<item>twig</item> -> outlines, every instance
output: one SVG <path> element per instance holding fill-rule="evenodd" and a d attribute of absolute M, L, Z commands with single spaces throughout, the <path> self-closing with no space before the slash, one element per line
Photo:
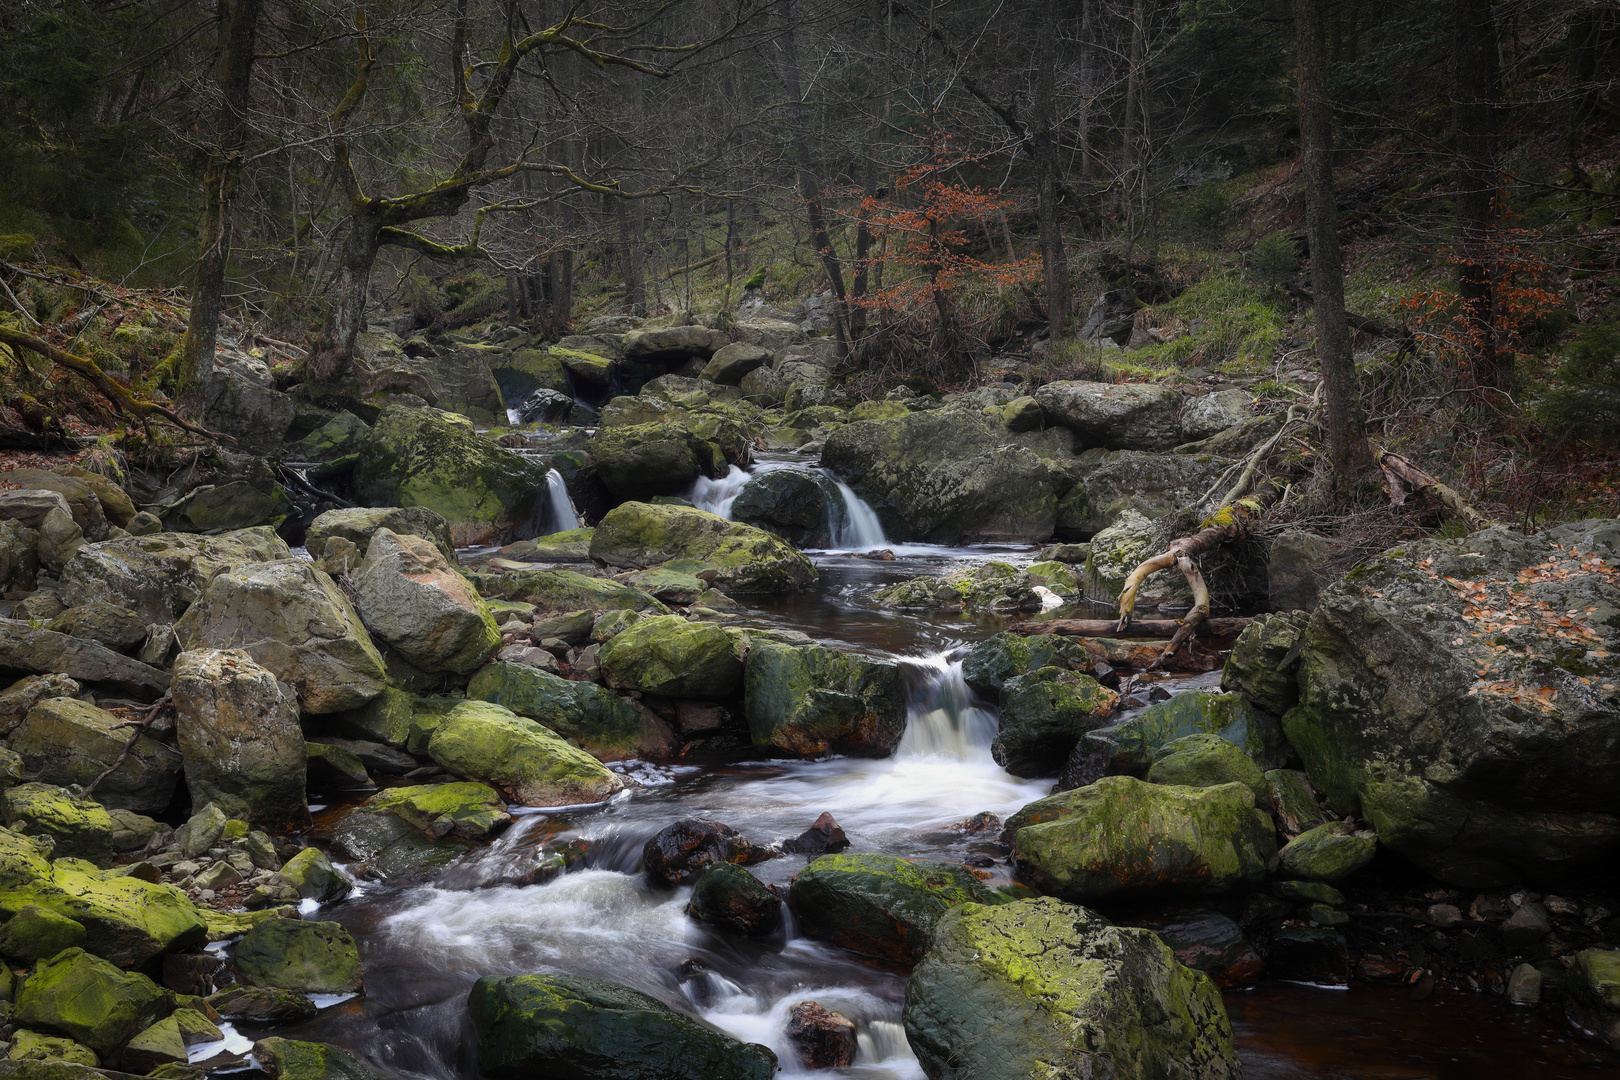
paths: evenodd
<path fill-rule="evenodd" d="M 144 719 L 123 721 L 123 725 L 131 725 L 135 728 L 118 757 L 104 770 L 88 784 L 84 790 L 84 797 L 88 798 L 100 783 L 121 766 L 127 758 L 158 710 L 172 702 L 172 696 L 168 691 L 161 698 L 150 706 L 129 711 L 142 711 L 148 714 Z"/>

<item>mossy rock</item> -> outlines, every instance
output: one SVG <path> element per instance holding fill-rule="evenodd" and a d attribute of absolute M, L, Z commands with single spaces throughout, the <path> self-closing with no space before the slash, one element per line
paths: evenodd
<path fill-rule="evenodd" d="M 832 854 L 819 857 L 793 879 L 788 901 L 803 933 L 866 956 L 906 965 L 915 964 L 929 948 L 935 926 L 950 908 L 963 902 L 995 903 L 995 896 L 967 867 L 954 863 L 871 854 Z"/>
<path fill-rule="evenodd" d="M 1281 765 L 1285 750 L 1277 720 L 1250 707 L 1241 695 L 1189 690 L 1155 704 L 1136 717 L 1097 732 L 1114 746 L 1111 769 L 1121 774 L 1144 775 L 1159 751 L 1168 743 L 1191 734 L 1209 733 L 1219 735 L 1251 756 L 1264 769 Z"/>
<path fill-rule="evenodd" d="M 488 783 L 502 792 L 510 801 L 529 806 L 554 806 L 601 803 L 623 788 L 623 780 L 586 752 L 571 745 L 536 722 L 489 702 L 469 701 L 451 710 L 436 727 L 428 743 L 427 752 L 437 764 L 458 775 Z"/>
<path fill-rule="evenodd" d="M 774 932 L 781 924 L 782 900 L 744 867 L 730 862 L 716 862 L 705 867 L 694 881 L 688 912 L 695 920 L 749 936 L 758 936 Z"/>
<path fill-rule="evenodd" d="M 258 1040 L 254 1047 L 254 1057 L 274 1080 L 386 1080 L 385 1075 L 372 1069 L 349 1051 L 327 1043 L 300 1041 L 277 1037 Z"/>
<path fill-rule="evenodd" d="M 1266 775 L 1250 756 L 1233 743 L 1216 734 L 1200 733 L 1181 737 L 1166 744 L 1158 750 L 1145 778 L 1151 784 L 1204 788 L 1230 783 L 1241 783 L 1254 792 L 1256 805 L 1265 808 L 1270 806 L 1270 795 Z"/>
<path fill-rule="evenodd" d="M 24 983 L 14 1006 L 14 1021 L 30 1029 L 63 1034 L 93 1050 L 104 1059 L 115 1055 L 131 1038 L 174 1011 L 176 996 L 140 973 L 123 971 L 104 959 L 74 947 L 40 963 Z"/>
<path fill-rule="evenodd" d="M 925 576 L 885 586 L 873 593 L 873 600 L 881 608 L 937 608 L 978 612 L 1028 610 L 1039 610 L 1040 603 L 1025 573 L 1005 562 L 992 561 L 977 567 L 954 571 L 941 576 Z"/>
<path fill-rule="evenodd" d="M 347 929 L 335 922 L 310 922 L 294 919 L 268 919 L 249 929 L 234 949 L 233 966 L 239 978 L 250 985 L 271 987 L 305 993 L 347 993 L 359 990 L 362 984 L 362 970 L 357 948 Z"/>
<path fill-rule="evenodd" d="M 993 759 L 1017 777 L 1057 776 L 1081 737 L 1103 725 L 1118 703 L 1118 695 L 1097 683 L 1091 676 L 1055 667 L 1045 667 L 1007 680 L 1002 689 L 999 730 L 990 748 Z"/>
<path fill-rule="evenodd" d="M 615 983 L 576 975 L 524 975 L 480 978 L 469 995 L 469 1007 L 477 1036 L 478 1071 L 493 1080 L 525 1080 L 538 1076 L 567 1076 L 584 1080 L 770 1080 L 778 1067 L 775 1054 L 762 1045 L 741 1043 L 643 993 Z"/>
<path fill-rule="evenodd" d="M 743 676 L 743 663 L 731 635 L 714 623 L 690 622 L 678 615 L 642 619 L 617 634 L 603 646 L 599 655 L 603 675 L 611 686 L 673 697 L 687 697 L 714 700 L 727 698 L 735 691 Z"/>
<path fill-rule="evenodd" d="M 1297 665 L 1289 657 L 1297 658 L 1296 648 L 1310 618 L 1306 612 L 1261 613 L 1242 631 L 1228 656 L 1222 672 L 1221 686 L 1223 690 L 1244 693 L 1255 706 L 1280 717 L 1298 702 Z"/>
<path fill-rule="evenodd" d="M 908 980 L 903 1017 L 908 1040 L 927 1076 L 1004 1080 L 1098 1077 L 1236 1080 L 1241 1074 L 1230 1023 L 1218 988 L 1209 976 L 1179 964 L 1170 948 L 1148 930 L 1117 927 L 1090 910 L 1043 897 L 992 908 L 968 902 L 939 919 L 932 947 Z"/>
<path fill-rule="evenodd" d="M 82 924 L 48 908 L 30 904 L 18 909 L 0 930 L 0 955 L 31 964 L 39 960 L 52 957 L 67 949 L 84 947 L 87 932 Z"/>
<path fill-rule="evenodd" d="M 327 540 L 341 538 L 354 544 L 363 558 L 373 536 L 383 528 L 398 534 L 414 536 L 431 541 L 453 567 L 458 563 L 451 537 L 449 524 L 441 514 L 425 506 L 403 507 L 360 507 L 332 509 L 321 514 L 312 521 L 307 531 L 305 547 L 317 560 L 323 556 Z"/>
<path fill-rule="evenodd" d="M 978 643 L 963 661 L 963 677 L 971 688 L 993 701 L 999 701 L 1005 683 L 1010 679 L 1045 667 L 1057 667 L 1083 671 L 1091 671 L 1092 661 L 1084 648 L 1069 638 L 1053 634 L 1024 636 L 1002 631 Z"/>
<path fill-rule="evenodd" d="M 591 541 L 594 534 L 594 528 L 578 528 L 521 541 L 503 548 L 500 553 L 502 557 L 521 562 L 573 561 L 583 562 L 588 560 Z"/>
<path fill-rule="evenodd" d="M 603 427 L 592 442 L 590 452 L 603 485 L 620 499 L 641 499 L 659 495 L 675 495 L 685 492 L 699 476 L 723 476 L 727 467 L 726 457 L 720 446 L 701 437 L 685 424 L 672 421 Z"/>
<path fill-rule="evenodd" d="M 166 810 L 181 772 L 181 758 L 174 748 L 143 733 L 130 745 L 131 728 L 117 716 L 73 698 L 60 697 L 39 701 L 11 735 L 11 749 L 19 755 L 32 777 L 45 783 L 86 787 L 99 778 L 97 801 L 109 808 L 152 814 Z"/>
<path fill-rule="evenodd" d="M 752 740 L 757 747 L 803 757 L 839 753 L 876 757 L 891 754 L 904 735 L 906 719 L 905 694 L 897 664 L 816 645 L 792 646 L 777 642 L 755 640 L 750 647 L 744 677 L 744 703 Z"/>
<path fill-rule="evenodd" d="M 475 585 L 482 595 L 531 604 L 541 612 L 588 610 L 596 612 L 615 610 L 650 611 L 667 614 L 669 607 L 643 591 L 605 578 L 594 577 L 568 570 L 527 570 L 495 574 L 479 573 L 472 575 Z"/>
<path fill-rule="evenodd" d="M 0 794 L 6 825 L 15 832 L 48 837 L 55 842 L 54 855 L 83 859 L 102 867 L 110 865 L 113 857 L 112 839 L 114 828 L 112 818 L 100 803 L 70 796 L 64 789 L 43 783 L 30 783 L 13 787 Z"/>
<path fill-rule="evenodd" d="M 281 881 L 296 890 L 302 898 L 315 900 L 320 903 L 327 903 L 343 899 L 352 891 L 352 885 L 338 872 L 324 852 L 310 846 L 299 852 L 287 861 L 278 872 Z"/>
<path fill-rule="evenodd" d="M 392 813 L 436 838 L 448 834 L 467 840 L 486 840 L 510 824 L 512 819 L 500 794 L 485 784 L 464 782 L 391 788 L 378 793 L 364 804 L 367 810 Z"/>
<path fill-rule="evenodd" d="M 805 555 L 780 538 L 765 531 L 691 508 L 628 502 L 609 512 L 598 525 L 591 544 L 591 557 L 612 566 L 646 567 L 684 558 L 703 563 L 716 571 L 713 586 L 728 595 L 791 592 L 805 587 L 817 578 L 815 567 Z"/>
<path fill-rule="evenodd" d="M 497 662 L 480 669 L 473 677 L 466 692 L 470 698 L 492 702 L 541 724 L 605 761 L 638 756 L 658 756 L 671 750 L 671 732 L 624 697 L 595 684 L 567 679 L 528 665 Z"/>
<path fill-rule="evenodd" d="M 148 1075 L 166 1065 L 188 1065 L 188 1053 L 185 1039 L 174 1016 L 170 1016 L 158 1021 L 132 1037 L 119 1055 L 119 1066 L 126 1071 Z"/>
<path fill-rule="evenodd" d="M 1162 787 L 1124 776 L 1105 776 L 1094 784 L 1054 795 L 1027 805 L 1006 822 L 1006 833 L 1013 837 L 1017 877 L 1041 891 L 1075 903 L 1108 903 L 1148 897 L 1209 896 L 1256 884 L 1264 877 L 1268 861 L 1276 852 L 1275 830 L 1270 817 L 1254 807 L 1254 792 L 1238 782 L 1208 788 Z"/>
<path fill-rule="evenodd" d="M 356 809 L 321 825 L 316 834 L 339 858 L 350 864 L 353 873 L 399 883 L 416 883 L 430 879 L 449 864 L 466 853 L 469 846 L 466 842 L 448 836 L 435 840 L 394 813 L 374 813 Z"/>
<path fill-rule="evenodd" d="M 11 1047 L 6 1056 L 8 1061 L 27 1062 L 60 1062 L 97 1068 L 101 1064 L 98 1055 L 90 1048 L 69 1038 L 43 1034 L 25 1029 L 15 1031 L 11 1039 Z M 91 1073 L 87 1076 L 100 1075 Z"/>
<path fill-rule="evenodd" d="M 1329 822 L 1299 834 L 1286 844 L 1280 853 L 1280 872 L 1285 876 L 1332 883 L 1348 878 L 1371 862 L 1375 855 L 1378 842 L 1376 836 L 1355 834 L 1352 826 L 1345 822 Z"/>

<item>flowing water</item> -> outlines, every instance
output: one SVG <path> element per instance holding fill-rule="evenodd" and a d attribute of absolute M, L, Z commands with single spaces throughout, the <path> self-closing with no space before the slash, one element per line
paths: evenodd
<path fill-rule="evenodd" d="M 570 531 L 580 528 L 579 519 L 574 509 L 563 476 L 555 469 L 547 471 L 546 480 L 548 504 L 548 533 Z"/>
<path fill-rule="evenodd" d="M 845 483 L 829 470 L 793 460 L 779 459 L 762 459 L 746 470 L 732 464 L 724 477 L 717 479 L 702 477 L 695 481 L 685 498 L 696 507 L 729 519 L 735 501 L 749 481 L 776 471 L 790 470 L 810 475 L 835 488 L 839 502 L 826 504 L 827 523 L 832 549 L 865 552 L 883 548 L 897 549 L 888 541 L 876 512 Z M 912 545 L 899 548 L 901 552 L 919 552 L 927 549 Z"/>
<path fill-rule="evenodd" d="M 892 563 L 819 553 L 820 583 L 806 593 L 773 599 L 755 612 L 760 621 L 902 661 L 908 689 L 908 727 L 896 755 L 886 760 L 768 761 L 745 755 L 696 755 L 672 763 L 627 765 L 644 786 L 601 807 L 523 814 L 494 845 L 464 857 L 432 884 L 406 887 L 365 884 L 353 898 L 315 914 L 345 923 L 359 942 L 366 971 L 365 993 L 297 1026 L 239 1026 L 250 1039 L 272 1034 L 340 1043 L 392 1072 L 444 1080 L 471 1080 L 477 1073 L 466 996 L 478 976 L 567 971 L 626 983 L 687 1010 L 741 1039 L 771 1045 L 788 1075 L 803 1071 L 782 1035 L 788 1008 L 811 998 L 858 1024 L 859 1052 L 854 1067 L 821 1075 L 912 1080 L 922 1075 L 900 1027 L 905 976 L 796 934 L 791 920 L 771 939 L 747 940 L 712 931 L 685 916 L 689 890 L 653 887 L 638 870 L 645 839 L 676 819 L 696 816 L 724 821 L 760 844 L 795 836 L 830 810 L 858 850 L 963 861 L 989 853 L 981 839 L 951 827 L 984 810 L 1006 816 L 1049 790 L 1050 781 L 1019 781 L 992 763 L 988 750 L 997 720 L 961 679 L 962 647 L 1000 629 L 1000 620 L 972 616 L 883 612 L 870 605 L 870 593 L 884 583 L 992 557 L 1027 563 L 1030 549 L 914 547 Z M 1516 1010 L 1476 994 L 1415 1006 L 1397 991 L 1326 992 L 1273 984 L 1228 995 L 1248 1080 L 1362 1077 L 1504 1078 L 1614 1075 L 1615 1062 L 1569 1036 L 1550 1011 Z M 579 838 L 590 842 L 585 867 L 540 885 L 505 885 L 547 853 Z M 700 482 L 690 501 L 719 512 L 727 510 L 749 475 L 738 470 L 724 479 Z M 803 856 L 783 856 L 751 868 L 767 883 L 786 884 L 805 863 Z M 1168 684 L 1177 690 L 1214 684 L 1210 675 Z M 990 871 L 1006 881 L 1004 861 Z"/>

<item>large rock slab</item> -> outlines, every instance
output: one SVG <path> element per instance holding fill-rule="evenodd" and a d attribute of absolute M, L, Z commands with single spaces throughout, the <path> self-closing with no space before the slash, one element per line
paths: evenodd
<path fill-rule="evenodd" d="M 32 776 L 50 785 L 87 787 L 106 773 L 95 789 L 96 799 L 106 807 L 156 815 L 167 809 L 180 775 L 181 757 L 173 748 L 142 733 L 130 744 L 132 729 L 116 716 L 73 698 L 60 697 L 43 700 L 32 708 L 11 736 L 10 745 Z"/>
<path fill-rule="evenodd" d="M 439 513 L 449 524 L 452 540 L 458 547 L 510 539 L 531 523 L 545 488 L 545 468 L 479 434 L 467 419 L 440 410 L 394 405 L 383 410 L 361 447 L 354 477 L 357 491 L 365 501 L 376 506 L 425 507 Z"/>
<path fill-rule="evenodd" d="M 1058 523 L 1062 534 L 1078 539 L 1088 538 L 1116 523 L 1126 510 L 1134 510 L 1152 521 L 1197 503 L 1234 462 L 1229 458 L 1208 454 L 1191 455 L 1129 450 L 1090 449 L 1080 455 L 1077 468 L 1083 480 L 1086 497 L 1083 503 L 1068 500 Z"/>
<path fill-rule="evenodd" d="M 293 553 L 271 528 L 263 527 L 206 537 L 192 534 L 165 533 L 87 544 L 78 551 L 62 572 L 60 593 L 69 608 L 99 601 L 125 607 L 149 623 L 170 624 L 189 608 L 215 573 L 247 564 L 289 559 Z"/>
<path fill-rule="evenodd" d="M 932 947 L 909 979 L 903 1016 L 908 1040 L 928 1077 L 985 1080 L 1104 1077 L 1161 1078 L 1165 1080 L 1237 1080 L 1243 1074 L 1234 1050 L 1232 1029 L 1218 988 L 1208 976 L 1179 964 L 1170 948 L 1149 930 L 1117 927 L 1090 910 L 1043 897 L 998 907 L 963 903 L 938 922 Z"/>
<path fill-rule="evenodd" d="M 379 529 L 387 529 L 397 534 L 419 537 L 431 541 L 450 563 L 454 564 L 456 556 L 448 524 L 442 515 L 426 507 L 370 507 L 340 508 L 324 512 L 315 518 L 307 531 L 305 545 L 312 556 L 318 559 L 323 556 L 329 538 L 339 537 L 352 543 L 361 553 L 366 551 L 373 536 Z"/>
<path fill-rule="evenodd" d="M 1180 415 L 1184 396 L 1171 388 L 1151 384 L 1114 384 L 1075 381 L 1050 383 L 1039 388 L 1035 395 L 1049 422 L 1071 429 L 1083 446 L 1135 450 L 1169 450 L 1183 442 Z"/>
<path fill-rule="evenodd" d="M 1521 881 L 1563 883 L 1614 877 L 1620 843 L 1620 671 L 1620 522 L 1600 520 L 1560 526 L 1531 537 L 1501 527 L 1482 530 L 1465 539 L 1421 541 L 1390 550 L 1360 566 L 1327 590 L 1308 622 L 1299 664 L 1300 704 L 1284 717 L 1284 729 L 1330 808 L 1369 820 L 1382 843 L 1447 882 L 1474 887 Z"/>
<path fill-rule="evenodd" d="M 860 954 L 905 965 L 917 963 L 927 951 L 940 918 L 952 907 L 965 902 L 990 903 L 996 898 L 967 867 L 955 863 L 871 854 L 828 854 L 816 859 L 793 879 L 788 902 L 804 933 Z"/>
<path fill-rule="evenodd" d="M 772 751 L 806 757 L 836 753 L 884 757 L 893 751 L 904 735 L 906 716 L 905 694 L 898 665 L 822 646 L 792 646 L 776 642 L 756 641 L 750 649 L 744 675 L 745 710 L 754 744 Z"/>
<path fill-rule="evenodd" d="M 442 767 L 458 775 L 492 785 L 513 802 L 529 806 L 557 806 L 600 803 L 624 788 L 623 780 L 583 750 L 573 746 L 538 723 L 488 702 L 469 701 L 452 709 L 436 726 L 426 748 L 429 756 Z"/>
<path fill-rule="evenodd" d="M 116 826 L 104 806 L 92 800 L 76 797 L 65 789 L 44 783 L 32 782 L 8 788 L 0 793 L 0 806 L 6 827 L 15 833 L 49 841 L 51 853 L 58 858 L 80 859 L 100 867 L 110 866 L 113 858 L 113 836 Z"/>
<path fill-rule="evenodd" d="M 167 673 L 116 652 L 96 642 L 33 626 L 18 620 L 0 619 L 0 672 L 15 677 L 53 673 L 119 693 L 149 699 L 161 696 L 168 688 L 170 680 Z"/>
<path fill-rule="evenodd" d="M 467 674 L 482 666 L 501 646 L 502 637 L 487 604 L 465 578 L 455 571 L 431 541 L 381 528 L 371 536 L 365 558 L 354 577 L 356 608 L 366 628 L 421 671 Z"/>
<path fill-rule="evenodd" d="M 122 496 L 121 502 L 128 508 L 128 498 L 104 478 L 84 475 L 88 470 L 78 470 L 79 475 L 72 475 L 66 470 L 61 471 L 32 468 L 7 470 L 6 479 L 20 489 L 31 492 L 50 491 L 62 497 L 75 524 L 79 526 L 87 541 L 98 542 L 108 538 L 110 525 L 101 497 L 104 492 L 113 500 Z M 23 523 L 37 529 L 43 524 L 43 512 L 37 522 L 23 518 Z"/>
<path fill-rule="evenodd" d="M 1214 895 L 1258 883 L 1265 875 L 1268 860 L 1276 853 L 1275 831 L 1270 816 L 1256 809 L 1254 792 L 1240 782 L 1205 788 L 1164 787 L 1123 776 L 1106 776 L 1089 786 L 1054 795 L 1027 805 L 1007 821 L 1006 830 L 1014 839 L 1014 859 L 1019 877 L 1041 891 L 1075 903 L 1106 903 L 1138 898 Z"/>
<path fill-rule="evenodd" d="M 140 973 L 123 971 L 106 960 L 75 947 L 39 964 L 23 986 L 15 1005 L 15 1021 L 23 1026 L 61 1033 L 110 1060 L 131 1038 L 175 1010 L 175 996 Z"/>
<path fill-rule="evenodd" d="M 472 345 L 406 351 L 393 335 L 363 333 L 353 367 L 357 386 L 363 397 L 376 398 L 392 392 L 413 393 L 435 407 L 466 416 L 479 423 L 505 423 L 505 403 L 489 363 L 505 357 L 506 350 L 493 346 Z"/>
<path fill-rule="evenodd" d="M 178 715 L 176 732 L 193 805 L 199 807 L 212 803 L 227 815 L 275 832 L 308 823 L 305 783 L 307 757 L 295 694 L 242 650 L 207 650 L 182 653 L 175 663 L 173 694 Z"/>
<path fill-rule="evenodd" d="M 526 570 L 473 574 L 472 578 L 481 595 L 492 598 L 532 604 L 541 612 L 565 612 L 583 610 L 598 612 L 623 610 L 668 613 L 668 607 L 654 597 L 639 589 L 616 581 L 568 570 Z"/>
<path fill-rule="evenodd" d="M 695 325 L 687 325 L 660 329 L 632 330 L 623 336 L 621 347 L 626 358 L 688 359 L 699 358 L 707 359 L 731 342 L 725 332 Z"/>
<path fill-rule="evenodd" d="M 1002 689 L 998 733 L 990 747 L 993 759 L 1017 777 L 1057 776 L 1082 736 L 1103 726 L 1117 704 L 1118 694 L 1101 686 L 1094 678 L 1055 666 L 1042 668 L 1007 680 Z"/>
<path fill-rule="evenodd" d="M 672 421 L 604 427 L 591 443 L 590 454 L 600 479 L 609 492 L 624 500 L 683 494 L 699 476 L 723 476 L 728 466 L 724 452 L 719 444 L 702 438 L 685 424 Z"/>
<path fill-rule="evenodd" d="M 690 622 L 677 614 L 642 619 L 620 632 L 602 646 L 599 657 L 603 675 L 610 686 L 672 697 L 687 697 L 714 700 L 730 697 L 743 677 L 743 664 L 734 638 L 715 622 Z"/>
<path fill-rule="evenodd" d="M 468 697 L 491 702 L 538 722 L 604 761 L 633 757 L 660 757 L 674 749 L 675 735 L 660 719 L 622 696 L 593 683 L 570 680 L 525 664 L 497 662 L 478 670 L 467 687 Z"/>
<path fill-rule="evenodd" d="M 631 502 L 610 511 L 597 526 L 591 541 L 591 557 L 612 566 L 645 567 L 680 558 L 697 560 L 716 569 L 713 586 L 729 596 L 796 591 L 815 580 L 816 570 L 807 556 L 773 534 L 693 508 Z"/>
<path fill-rule="evenodd" d="M 1060 501 L 1075 487 L 1075 476 L 1056 459 L 1068 457 L 1065 433 L 1013 433 L 984 414 L 961 409 L 944 409 L 846 424 L 829 434 L 821 460 L 876 509 L 890 536 L 950 544 L 981 541 L 1037 542 L 1047 540 L 1053 533 Z"/>
<path fill-rule="evenodd" d="M 676 1011 L 649 995 L 612 982 L 575 975 L 522 975 L 480 978 L 469 995 L 469 1008 L 477 1037 L 478 1072 L 495 1080 L 525 1080 L 540 1076 L 567 1076 L 585 1080 L 770 1080 L 777 1068 L 776 1054 L 760 1044 L 744 1044 Z"/>
<path fill-rule="evenodd" d="M 255 924 L 234 947 L 233 966 L 240 979 L 248 984 L 309 993 L 347 993 L 359 990 L 362 984 L 362 968 L 356 945 L 348 930 L 337 922 L 315 922 L 292 919 L 268 919 Z"/>
<path fill-rule="evenodd" d="M 301 559 L 244 566 L 213 577 L 202 596 L 175 625 L 175 633 L 186 650 L 239 649 L 297 691 L 301 708 L 305 713 L 332 713 L 360 707 L 382 692 L 386 684 L 386 668 L 354 608 L 328 575 Z"/>

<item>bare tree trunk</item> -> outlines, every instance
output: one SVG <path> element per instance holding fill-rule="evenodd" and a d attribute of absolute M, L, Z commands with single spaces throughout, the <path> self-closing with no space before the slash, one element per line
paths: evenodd
<path fill-rule="evenodd" d="M 1081 177 L 1090 180 L 1094 169 L 1092 135 L 1095 55 L 1093 39 L 1096 33 L 1096 23 L 1094 17 L 1094 0 L 1083 0 L 1080 29 L 1080 57 L 1079 92 L 1083 99 L 1079 119 L 1079 141 L 1081 156 Z"/>
<path fill-rule="evenodd" d="M 1326 97 L 1326 63 L 1321 6 L 1324 0 L 1294 0 L 1303 163 L 1307 195 L 1307 235 L 1311 260 L 1319 368 L 1323 382 L 1326 438 L 1336 486 L 1346 490 L 1369 472 L 1372 459 L 1367 439 L 1344 303 L 1344 281 L 1341 250 L 1337 233 L 1337 208 L 1333 174 L 1331 105 Z"/>
<path fill-rule="evenodd" d="M 625 302 L 630 314 L 639 316 L 646 315 L 645 289 L 641 271 L 641 260 L 639 246 L 639 228 L 632 229 L 631 216 L 634 210 L 620 199 L 616 204 L 618 232 L 622 254 L 621 268 L 625 289 Z"/>
<path fill-rule="evenodd" d="M 1489 245 L 1497 220 L 1498 171 L 1496 157 L 1495 34 L 1490 0 L 1452 0 L 1455 23 L 1454 46 L 1453 111 L 1456 160 L 1456 204 L 1459 256 L 1459 292 L 1467 333 L 1472 375 L 1477 386 L 1509 389 L 1513 375 L 1511 355 L 1504 356 L 1497 347 L 1494 285 L 1495 271 Z"/>
<path fill-rule="evenodd" d="M 1145 21 L 1142 0 L 1134 0 L 1131 10 L 1131 41 L 1129 51 L 1124 118 L 1121 136 L 1122 176 L 1122 193 L 1124 198 L 1135 204 L 1129 186 L 1131 177 L 1139 162 L 1136 141 L 1143 61 L 1145 49 Z"/>
<path fill-rule="evenodd" d="M 251 78 L 261 0 L 219 0 L 219 53 L 217 76 L 222 95 L 218 142 L 207 167 L 204 184 L 205 211 L 200 252 L 193 285 L 187 333 L 182 344 L 181 366 L 177 374 L 178 389 L 185 391 L 197 386 L 212 367 L 216 344 L 218 320 L 222 310 L 226 268 L 229 256 L 229 200 L 242 164 L 242 153 L 247 141 Z"/>
<path fill-rule="evenodd" d="M 1069 302 L 1066 260 L 1059 216 L 1060 183 L 1054 94 L 1057 24 L 1057 0 L 1041 0 L 1035 54 L 1033 154 L 1039 176 L 1037 204 L 1043 275 L 1046 286 L 1049 333 L 1054 340 L 1058 337 L 1068 313 Z"/>
<path fill-rule="evenodd" d="M 344 375 L 355 353 L 359 334 L 364 330 L 371 271 L 380 246 L 378 240 L 379 225 L 370 215 L 357 208 L 344 239 L 333 288 L 329 294 L 329 310 L 325 326 L 308 362 L 309 374 L 315 381 L 327 381 Z"/>

